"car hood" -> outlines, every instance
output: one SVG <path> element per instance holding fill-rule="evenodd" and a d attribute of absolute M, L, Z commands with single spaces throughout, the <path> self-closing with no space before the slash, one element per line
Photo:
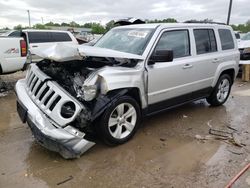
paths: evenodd
<path fill-rule="evenodd" d="M 79 45 L 57 43 L 46 49 L 39 48 L 31 49 L 30 52 L 32 55 L 36 55 L 40 57 L 42 59 L 47 59 L 59 62 L 62 62 L 74 60 L 82 60 L 86 57 L 91 57 L 89 56 L 96 57 L 105 57 L 110 58 L 127 59 L 144 60 L 143 56 L 118 51 L 114 50 L 96 47 L 93 46 Z"/>
<path fill-rule="evenodd" d="M 239 48 L 250 48 L 250 40 L 241 40 L 238 45 Z"/>

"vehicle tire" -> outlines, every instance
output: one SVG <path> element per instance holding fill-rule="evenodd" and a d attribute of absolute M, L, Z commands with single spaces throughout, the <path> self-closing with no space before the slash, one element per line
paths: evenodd
<path fill-rule="evenodd" d="M 210 96 L 206 99 L 208 103 L 212 106 L 219 106 L 225 103 L 228 98 L 230 94 L 232 83 L 231 77 L 229 75 L 225 74 L 223 74 L 219 79 Z"/>
<path fill-rule="evenodd" d="M 107 145 L 117 145 L 122 144 L 126 142 L 133 137 L 139 125 L 141 118 L 140 108 L 138 104 L 132 97 L 128 96 L 122 96 L 119 98 L 113 103 L 110 107 L 105 110 L 100 120 L 99 124 L 97 128 L 99 128 L 99 135 L 102 139 Z"/>

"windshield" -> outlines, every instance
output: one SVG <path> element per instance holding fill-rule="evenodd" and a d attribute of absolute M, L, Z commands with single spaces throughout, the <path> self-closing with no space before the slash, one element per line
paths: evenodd
<path fill-rule="evenodd" d="M 241 40 L 250 40 L 250 33 L 247 33 L 247 34 L 243 36 Z"/>
<path fill-rule="evenodd" d="M 123 52 L 125 52 L 140 55 L 144 52 L 145 49 L 147 44 L 151 37 L 153 32 L 153 29 L 138 29 L 132 28 L 134 29 L 129 28 L 131 29 L 115 29 L 111 30 L 102 37 L 95 45 L 97 47 L 111 49 Z"/>

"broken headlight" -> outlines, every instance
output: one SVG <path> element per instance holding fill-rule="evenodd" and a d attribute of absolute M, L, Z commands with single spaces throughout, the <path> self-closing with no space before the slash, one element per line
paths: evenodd
<path fill-rule="evenodd" d="M 97 92 L 97 86 L 95 85 L 90 85 L 88 86 L 84 85 L 83 88 L 84 95 L 84 99 L 85 101 L 89 101 L 93 100 L 96 96 Z"/>

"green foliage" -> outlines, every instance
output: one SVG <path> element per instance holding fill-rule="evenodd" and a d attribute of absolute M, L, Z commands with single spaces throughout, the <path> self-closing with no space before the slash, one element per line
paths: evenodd
<path fill-rule="evenodd" d="M 99 23 L 93 23 L 91 29 L 92 29 L 92 33 L 95 34 L 102 34 L 106 32 L 106 29 Z"/>
<path fill-rule="evenodd" d="M 32 27 L 35 29 L 46 29 L 46 26 L 42 24 L 36 24 Z"/>
<path fill-rule="evenodd" d="M 20 24 L 16 26 L 15 25 L 13 29 L 16 30 L 22 30 L 23 28 L 21 24 Z"/>
<path fill-rule="evenodd" d="M 57 27 L 62 26 L 58 23 L 49 22 L 43 25 L 48 26 L 53 26 Z"/>
<path fill-rule="evenodd" d="M 70 27 L 79 27 L 81 26 L 77 23 L 73 21 L 72 20 L 69 24 Z"/>
<path fill-rule="evenodd" d="M 246 24 L 232 25 L 231 24 L 232 28 L 236 31 L 239 31 L 245 33 L 250 32 L 250 21 L 249 19 L 246 23 Z"/>
<path fill-rule="evenodd" d="M 167 19 L 160 20 L 156 19 L 152 20 L 146 20 L 146 23 L 177 23 L 177 20 L 173 18 L 165 18 Z"/>
<path fill-rule="evenodd" d="M 114 27 L 115 27 L 115 22 L 116 21 L 112 20 L 108 22 L 105 27 L 106 29 L 106 31 L 108 31 Z"/>

